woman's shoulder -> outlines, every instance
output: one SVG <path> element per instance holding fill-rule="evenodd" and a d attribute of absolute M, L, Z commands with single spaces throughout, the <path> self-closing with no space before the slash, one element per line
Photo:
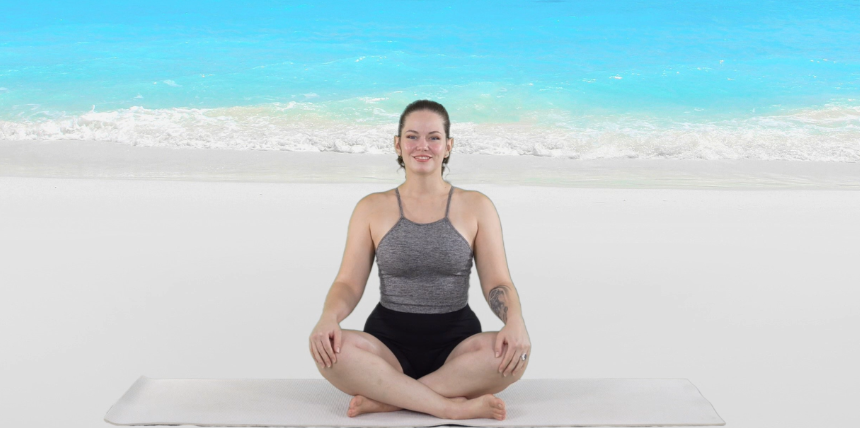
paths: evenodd
<path fill-rule="evenodd" d="M 479 204 L 483 201 L 489 201 L 488 197 L 479 191 L 475 190 L 465 189 L 454 185 L 454 191 L 452 197 L 458 197 L 458 199 L 463 199 L 470 207 L 473 204 Z M 371 193 L 362 199 L 367 199 L 369 204 L 375 205 L 382 204 L 386 204 L 392 200 L 396 200 L 396 187 L 391 189 L 383 191 Z"/>

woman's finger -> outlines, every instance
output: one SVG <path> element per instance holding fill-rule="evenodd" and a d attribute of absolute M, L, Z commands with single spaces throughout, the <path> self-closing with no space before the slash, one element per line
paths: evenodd
<path fill-rule="evenodd" d="M 311 351 L 312 355 L 317 363 L 317 364 L 322 365 L 324 365 L 323 361 L 318 351 L 314 345 L 315 344 L 311 343 Z"/>
<path fill-rule="evenodd" d="M 330 338 L 326 336 L 323 341 L 324 345 L 325 352 L 326 352 L 328 357 L 332 364 L 336 363 L 336 358 L 335 353 L 332 346 Z"/>
<path fill-rule="evenodd" d="M 513 347 L 509 346 L 507 351 L 504 356 L 501 371 L 504 377 L 508 368 L 512 363 L 515 364 L 513 361 L 513 357 L 515 350 Z"/>
<path fill-rule="evenodd" d="M 331 362 L 326 352 L 325 351 L 325 345 L 323 344 L 324 340 L 319 340 L 316 344 L 317 349 L 321 356 L 327 367 L 331 367 Z"/>
<path fill-rule="evenodd" d="M 520 373 L 525 370 L 525 367 L 527 363 L 527 360 L 522 360 L 522 356 L 520 356 L 520 361 L 517 367 L 514 371 L 515 375 Z M 527 354 L 527 358 L 529 358 L 528 353 L 530 353 L 530 351 L 526 351 L 525 353 Z"/>
<path fill-rule="evenodd" d="M 499 364 L 498 371 L 500 375 L 506 365 L 505 363 L 506 359 L 505 358 L 507 353 L 507 349 L 508 349 L 506 344 L 502 345 L 501 355 L 500 366 Z"/>
<path fill-rule="evenodd" d="M 516 366 L 517 362 L 516 360 L 517 350 L 515 347 L 512 347 L 512 350 L 510 354 L 510 358 L 509 363 L 503 371 L 503 376 L 509 376 L 514 367 Z"/>
<path fill-rule="evenodd" d="M 521 358 L 522 352 L 516 352 L 514 355 L 513 362 L 512 366 L 509 372 L 507 372 L 507 376 L 512 376 L 516 369 L 520 366 L 522 362 Z"/>

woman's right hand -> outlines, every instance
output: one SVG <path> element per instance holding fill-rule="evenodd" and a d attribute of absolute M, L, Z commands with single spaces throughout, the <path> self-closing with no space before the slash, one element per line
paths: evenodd
<path fill-rule="evenodd" d="M 342 332 L 338 322 L 333 318 L 325 317 L 321 317 L 310 335 L 310 350 L 313 357 L 319 364 L 330 367 L 337 362 L 335 354 L 340 352 Z"/>

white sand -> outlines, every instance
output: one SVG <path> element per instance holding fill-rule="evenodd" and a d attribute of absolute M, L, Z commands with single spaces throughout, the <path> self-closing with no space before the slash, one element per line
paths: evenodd
<path fill-rule="evenodd" d="M 182 149 L 130 146 L 116 143 L 93 141 L 0 141 L 0 176 L 79 178 L 141 178 L 178 180 L 328 183 L 387 183 L 393 187 L 404 181 L 405 174 L 396 162 L 396 155 L 370 154 Z M 741 160 L 705 161 L 701 160 L 631 159 L 576 160 L 529 156 L 495 156 L 457 153 L 456 146 L 444 178 L 462 184 L 484 184 L 590 188 L 777 189 L 841 189 L 860 190 L 860 163 Z"/>
<path fill-rule="evenodd" d="M 510 271 L 520 295 L 533 349 L 527 378 L 690 378 L 731 428 L 856 426 L 860 349 L 857 338 L 860 273 L 856 268 L 860 238 L 860 192 L 831 190 L 716 190 L 592 188 L 471 184 L 453 179 L 455 185 L 484 192 L 493 200 L 501 216 Z M 40 178 L 37 171 L 21 167 L 14 172 L 0 168 L 0 283 L 3 287 L 0 312 L 3 427 L 105 427 L 104 414 L 140 375 L 169 378 L 322 378 L 308 352 L 307 339 L 342 259 L 349 216 L 362 195 L 395 187 L 402 171 L 381 183 L 337 183 L 245 182 Z M 340 327 L 360 330 L 379 297 L 375 264 L 362 302 Z M 488 332 L 503 327 L 482 298 L 477 274 L 473 271 L 470 303 Z M 6 152 L 5 165 L 21 165 Z"/>

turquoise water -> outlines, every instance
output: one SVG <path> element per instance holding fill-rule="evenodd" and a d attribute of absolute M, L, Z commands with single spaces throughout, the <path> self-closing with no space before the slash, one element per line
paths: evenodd
<path fill-rule="evenodd" d="M 410 101 L 428 98 L 444 104 L 451 115 L 455 152 L 593 158 L 762 159 L 860 161 L 860 2 L 618 1 L 599 2 L 505 1 L 232 2 L 148 2 L 129 6 L 107 2 L 3 2 L 0 17 L 0 139 L 93 139 L 137 145 L 204 148 L 392 153 L 398 115 Z"/>

